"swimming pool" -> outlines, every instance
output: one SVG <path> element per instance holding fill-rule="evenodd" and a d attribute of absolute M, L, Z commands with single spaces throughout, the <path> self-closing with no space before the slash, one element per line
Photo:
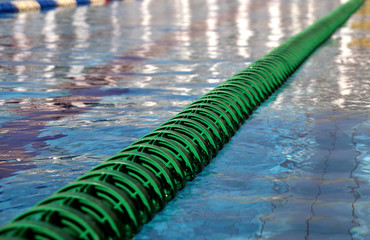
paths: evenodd
<path fill-rule="evenodd" d="M 1 222 L 5 223 L 13 217 L 55 191 L 165 121 L 190 103 L 282 42 L 334 8 L 340 1 L 323 2 L 315 1 L 269 1 L 265 4 L 257 1 L 221 1 L 214 0 L 191 2 L 177 0 L 170 5 L 162 1 L 135 1 L 115 2 L 105 7 L 85 7 L 53 10 L 45 12 L 10 15 L 1 18 L 1 86 L 2 91 L 1 118 Z M 161 238 L 181 239 L 185 236 L 196 239 L 310 238 L 319 239 L 323 237 L 365 239 L 368 234 L 368 219 L 366 211 L 367 169 L 369 135 L 368 106 L 369 79 L 365 74 L 368 69 L 368 7 L 364 7 L 356 16 L 315 54 L 280 90 L 253 115 L 213 162 L 143 229 L 136 239 Z"/>

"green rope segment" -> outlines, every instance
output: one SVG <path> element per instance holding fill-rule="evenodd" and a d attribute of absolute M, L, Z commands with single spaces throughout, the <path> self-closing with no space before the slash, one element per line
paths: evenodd
<path fill-rule="evenodd" d="M 34 207 L 17 217 L 9 224 L 0 229 L 0 236 L 6 239 L 127 239 L 132 237 L 159 211 L 190 181 L 213 159 L 255 109 L 274 93 L 313 51 L 317 48 L 361 6 L 364 0 L 351 0 L 337 8 L 329 14 L 298 34 L 292 37 L 266 55 L 235 75 L 188 106 L 182 111 L 154 130 L 57 192 L 39 203 Z"/>

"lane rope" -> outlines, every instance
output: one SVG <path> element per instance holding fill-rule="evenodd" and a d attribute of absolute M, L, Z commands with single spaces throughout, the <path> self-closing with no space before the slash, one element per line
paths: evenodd
<path fill-rule="evenodd" d="M 104 5 L 110 2 L 110 0 L 20 0 L 16 1 L 12 1 L 8 2 L 0 3 L 0 13 L 14 13 L 30 11 L 35 11 L 42 10 L 51 9 L 59 7 L 66 7 L 79 6 L 88 5 L 99 6 Z M 113 0 L 118 1 L 120 0 Z"/>
<path fill-rule="evenodd" d="M 310 55 L 363 4 L 364 0 L 350 0 L 339 7 L 301 32 L 289 39 L 266 55 L 232 77 L 197 100 L 163 124 L 94 168 L 70 184 L 64 187 L 29 210 L 19 215 L 9 224 L 0 229 L 0 239 L 130 239 L 159 211 L 184 188 L 187 182 L 193 180 L 211 161 L 258 106 L 268 99 Z"/>

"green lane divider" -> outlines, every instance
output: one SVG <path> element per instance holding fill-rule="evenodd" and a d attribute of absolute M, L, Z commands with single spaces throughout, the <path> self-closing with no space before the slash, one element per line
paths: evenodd
<path fill-rule="evenodd" d="M 17 217 L 9 224 L 0 229 L 0 238 L 9 239 L 130 239 L 159 211 L 190 181 L 212 160 L 254 110 L 273 94 L 304 61 L 317 48 L 360 7 L 364 0 L 350 0 L 306 29 L 289 39 L 269 53 L 206 94 L 169 120 L 154 130 L 57 192 L 39 203 L 34 207 Z"/>

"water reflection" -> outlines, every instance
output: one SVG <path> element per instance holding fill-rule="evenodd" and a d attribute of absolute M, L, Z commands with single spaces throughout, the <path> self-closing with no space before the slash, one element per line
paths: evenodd
<path fill-rule="evenodd" d="M 310 107 L 306 107 L 308 135 L 312 142 L 305 148 L 317 151 L 316 155 L 310 156 L 299 168 L 307 174 L 313 175 L 306 179 L 295 169 L 286 180 L 291 192 L 295 197 L 287 202 L 286 206 L 275 207 L 265 224 L 264 232 L 268 233 L 265 237 L 273 236 L 274 239 L 282 239 L 292 235 L 295 239 L 300 237 L 302 233 L 306 232 L 305 239 L 318 239 L 323 236 L 318 232 L 337 234 L 338 238 L 346 236 L 353 239 L 355 235 L 354 229 L 367 230 L 360 226 L 366 222 L 359 218 L 358 202 L 361 196 L 360 182 L 356 177 L 360 160 L 357 160 L 359 153 L 355 153 L 352 138 L 353 127 L 366 118 L 366 113 L 350 112 L 349 103 L 353 104 L 354 99 L 362 99 L 363 94 L 356 93 L 359 89 L 364 80 L 360 80 L 356 73 L 362 62 L 360 54 L 353 49 L 349 43 L 353 41 L 354 36 L 359 36 L 352 30 L 344 27 L 340 32 L 340 38 L 335 38 L 334 42 L 338 41 L 339 45 L 333 44 L 320 50 L 319 56 L 313 56 L 306 66 L 300 70 L 300 74 L 306 75 L 306 79 L 301 80 L 305 82 L 299 86 L 300 80 L 296 77 L 293 85 L 296 86 L 293 97 L 285 92 L 279 95 L 272 105 L 277 108 L 286 101 L 286 96 L 297 105 L 298 109 L 305 109 L 298 105 L 304 101 L 310 101 Z M 272 230 L 280 228 L 282 224 L 286 227 L 280 235 Z M 359 100 L 356 110 L 365 108 Z M 335 66 L 331 57 L 325 57 L 329 54 L 334 54 Z M 333 70 L 326 74 L 323 66 Z M 307 217 L 304 225 L 301 217 Z M 311 72 L 305 72 L 305 68 L 311 69 Z M 311 2 L 314 9 L 319 8 Z M 297 212 L 301 216 L 293 216 Z M 297 176 L 294 181 L 291 176 Z M 314 74 L 321 71 L 321 74 Z"/>
<path fill-rule="evenodd" d="M 56 54 L 58 50 L 58 44 L 57 44 L 60 39 L 60 37 L 57 33 L 57 29 L 58 27 L 56 19 L 56 11 L 48 11 L 45 15 L 45 23 L 41 31 L 43 35 L 44 39 L 45 47 L 47 50 L 44 57 L 41 59 L 45 62 L 49 63 L 45 68 L 43 71 L 43 76 L 44 78 L 54 82 L 57 80 L 53 77 L 55 76 L 55 72 L 54 71 L 56 66 L 52 63 L 51 59 L 53 59 Z"/>
<path fill-rule="evenodd" d="M 283 36 L 282 28 L 281 23 L 281 18 L 282 18 L 280 9 L 281 1 L 277 1 L 273 0 L 268 5 L 269 19 L 268 26 L 270 29 L 270 33 L 268 36 L 268 40 L 266 44 L 269 48 L 273 48 L 278 47 L 280 43 Z"/>
<path fill-rule="evenodd" d="M 236 44 L 238 48 L 238 54 L 244 58 L 246 58 L 250 57 L 249 48 L 248 44 L 250 39 L 253 35 L 251 28 L 250 17 L 249 19 L 248 15 L 250 12 L 251 5 L 249 0 L 245 1 L 243 0 L 239 0 L 238 3 L 239 4 L 236 16 L 236 24 L 238 32 L 238 35 Z"/>
<path fill-rule="evenodd" d="M 370 15 L 370 3 L 369 1 L 365 1 L 364 4 L 360 10 L 359 11 L 358 10 L 356 14 L 359 15 Z"/>
<path fill-rule="evenodd" d="M 315 11 L 317 11 L 318 7 L 315 6 L 315 1 L 311 0 L 312 1 L 308 1 L 308 4 L 306 14 L 307 21 L 306 26 L 309 26 L 314 23 L 317 19 L 317 14 L 316 16 Z M 326 8 L 324 9 L 328 9 L 330 8 Z"/>
<path fill-rule="evenodd" d="M 141 13 L 140 15 L 142 18 L 141 22 L 141 26 L 143 27 L 142 39 L 144 43 L 143 50 L 138 53 L 139 56 L 142 57 L 146 56 L 151 46 L 153 40 L 152 39 L 152 26 L 151 28 L 152 15 L 150 10 L 150 6 L 152 2 L 151 0 L 146 0 L 141 3 L 140 8 Z"/>
<path fill-rule="evenodd" d="M 68 94 L 65 96 L 31 99 L 26 98 L 21 100 L 6 102 L 7 106 L 18 114 L 21 118 L 5 122 L 2 125 L 1 131 L 2 139 L 0 147 L 0 161 L 15 159 L 22 161 L 34 157 L 47 145 L 46 141 L 63 137 L 63 134 L 58 134 L 53 136 L 39 137 L 40 132 L 49 122 L 68 117 L 88 111 L 94 103 L 99 101 L 104 96 L 119 95 L 127 92 L 127 89 L 118 89 L 112 88 L 108 90 L 101 89 L 104 86 L 108 86 L 116 83 L 108 76 L 98 76 L 97 74 L 105 75 L 113 72 L 117 72 L 116 65 L 103 66 L 95 68 L 91 68 L 86 76 L 73 77 L 82 73 L 84 66 L 71 65 L 68 71 L 71 74 L 70 81 L 56 85 L 44 90 L 48 92 L 62 91 Z M 45 48 L 48 49 L 43 57 L 45 62 L 52 61 L 56 53 L 61 40 L 63 40 L 56 32 L 57 24 L 55 19 L 57 11 L 47 11 L 45 19 L 46 23 L 40 32 L 44 35 Z M 26 18 L 27 14 L 19 14 L 15 20 L 13 37 L 16 41 L 17 50 L 13 57 L 13 61 L 27 61 L 32 52 L 28 50 L 31 46 L 28 40 L 27 36 L 24 32 L 28 23 Z M 87 8 L 77 8 L 72 17 L 72 24 L 75 28 L 74 37 L 76 43 L 70 52 L 77 51 L 89 47 L 89 41 L 90 35 L 89 26 L 86 21 Z M 56 65 L 51 64 L 47 64 L 44 70 L 43 76 L 49 81 L 55 76 Z M 26 71 L 28 67 L 24 64 L 15 67 L 16 71 L 17 81 L 23 81 L 27 76 Z M 9 165 L 18 163 L 13 161 L 6 164 L 2 163 L 3 168 L 10 172 L 3 171 L 0 176 L 5 177 L 16 168 Z M 13 89 L 17 91 L 23 91 L 21 87 Z M 119 72 L 125 71 L 121 66 Z M 29 165 L 28 168 L 35 166 Z"/>
<path fill-rule="evenodd" d="M 46 140 L 59 139 L 65 135 L 59 134 L 53 136 L 39 137 L 40 132 L 50 122 L 87 112 L 105 96 L 121 95 L 128 92 L 128 88 L 112 88 L 104 89 L 104 87 L 117 85 L 117 79 L 121 79 L 125 76 L 131 76 L 135 67 L 143 65 L 143 61 L 148 57 L 154 57 L 164 52 L 173 45 L 162 46 L 152 40 L 151 26 L 150 1 L 144 1 L 142 7 L 142 23 L 145 29 L 143 40 L 147 43 L 139 47 L 135 46 L 121 55 L 117 55 L 112 62 L 99 66 L 91 67 L 87 69 L 82 65 L 72 65 L 67 68 L 68 75 L 66 81 L 50 87 L 43 91 L 48 92 L 62 92 L 63 96 L 18 100 L 6 104 L 22 118 L 4 122 L 1 129 L 2 137 L 0 148 L 0 160 L 16 159 L 21 160 L 29 159 L 37 155 L 47 145 Z M 73 12 L 71 24 L 75 28 L 71 36 L 60 37 L 54 32 L 57 25 L 54 21 L 55 15 L 54 11 L 48 11 L 49 27 L 42 28 L 43 34 L 48 35 L 46 39 L 46 48 L 50 49 L 49 58 L 53 58 L 56 51 L 55 47 L 58 47 L 59 41 L 63 41 L 65 37 L 70 41 L 77 42 L 68 53 L 72 54 L 90 46 L 89 38 L 94 38 L 90 32 L 90 26 L 87 22 L 87 8 L 78 8 Z M 23 32 L 27 23 L 24 15 L 18 15 L 13 36 L 21 49 L 14 54 L 14 61 L 26 60 L 30 53 L 24 54 L 22 50 L 30 48 L 27 37 Z M 151 74 L 156 73 L 157 66 L 150 64 L 145 64 L 141 69 L 144 74 L 148 74 L 147 79 L 152 79 Z M 167 35 L 158 41 L 160 43 L 165 39 L 170 43 L 175 41 L 174 35 Z M 24 77 L 26 65 L 21 65 L 17 72 L 17 76 Z M 137 86 L 145 88 L 148 84 L 144 81 L 137 81 Z M 140 54 L 145 58 L 133 57 L 134 54 Z M 46 67 L 55 70 L 55 66 L 51 64 Z M 8 176 L 2 173 L 1 177 Z M 18 91 L 24 91 L 18 87 Z M 10 172 L 14 168 L 8 168 Z"/>
<path fill-rule="evenodd" d="M 187 60 L 191 59 L 191 53 L 189 48 L 190 44 L 190 38 L 191 16 L 191 10 L 189 2 L 185 0 L 176 0 L 174 4 L 176 24 L 179 29 L 179 30 L 176 34 L 176 38 L 179 43 L 181 43 L 180 49 L 180 53 L 182 58 Z"/>
<path fill-rule="evenodd" d="M 115 1 L 109 5 L 111 13 L 110 19 L 111 21 L 112 30 L 111 35 L 111 46 L 110 51 L 113 52 L 117 52 L 117 51 L 119 48 L 121 39 L 120 39 L 122 34 L 120 28 L 120 13 L 118 7 L 119 9 L 119 2 Z"/>
<path fill-rule="evenodd" d="M 292 0 L 291 3 L 291 7 L 292 15 L 291 13 L 292 28 L 294 33 L 297 33 L 303 29 L 302 24 L 302 22 L 300 21 L 302 13 L 301 10 L 300 5 L 299 7 L 300 1 L 298 0 Z"/>
<path fill-rule="evenodd" d="M 19 14 L 18 14 L 14 24 L 13 32 L 12 36 L 14 40 L 15 44 L 19 50 L 18 52 L 13 55 L 13 61 L 16 63 L 22 62 L 28 57 L 31 55 L 31 51 L 28 50 L 31 48 L 28 37 L 25 33 L 27 26 L 28 21 L 27 20 L 27 14 L 21 13 Z M 24 74 L 27 70 L 27 66 L 26 66 L 22 64 L 16 64 L 14 67 L 16 75 L 17 81 L 21 82 L 25 81 L 28 77 Z"/>
<path fill-rule="evenodd" d="M 71 53 L 76 52 L 78 51 L 83 52 L 84 49 L 88 49 L 90 45 L 89 43 L 90 35 L 89 25 L 86 21 L 88 7 L 86 6 L 78 8 L 74 9 L 74 13 L 72 16 L 72 26 L 74 27 L 74 31 L 75 43 L 71 49 Z M 83 72 L 85 66 L 77 64 L 76 64 L 69 66 L 69 72 L 68 76 L 74 76 L 78 75 Z M 79 58 L 83 59 L 85 58 L 82 53 L 81 56 L 77 56 L 76 59 L 80 59 Z"/>
<path fill-rule="evenodd" d="M 218 0 L 207 0 L 207 6 L 208 10 L 207 15 L 207 21 L 206 19 L 207 27 L 206 33 L 207 39 L 207 50 L 209 58 L 217 58 L 218 56 L 218 44 L 219 38 L 217 26 L 218 24 L 219 15 L 218 13 L 219 9 Z"/>
<path fill-rule="evenodd" d="M 176 21 L 175 23 L 178 29 L 176 33 L 176 42 L 180 43 L 178 54 L 178 59 L 190 61 L 192 59 L 191 44 L 191 38 L 190 34 L 191 30 L 191 10 L 190 6 L 189 1 L 185 0 L 177 0 L 174 5 L 175 11 L 175 17 Z M 187 74 L 176 74 L 175 79 L 175 83 L 187 83 L 191 82 L 193 78 Z M 192 72 L 193 68 L 188 65 L 190 64 L 177 64 L 179 65 L 174 67 L 173 71 L 179 72 Z M 188 92 L 184 93 L 188 95 Z"/>
<path fill-rule="evenodd" d="M 370 16 L 370 11 L 365 9 L 370 9 L 370 3 L 367 1 L 364 5 L 364 6 L 357 14 L 361 19 L 357 21 L 352 22 L 351 27 L 352 30 L 357 31 L 357 35 L 351 39 L 352 40 L 347 42 L 347 46 L 349 49 L 354 48 L 370 48 L 370 39 L 369 35 L 370 27 L 370 22 L 366 16 Z M 364 63 L 370 62 L 366 59 Z"/>
<path fill-rule="evenodd" d="M 351 94 L 353 88 L 354 87 L 350 84 L 351 80 L 346 74 L 347 70 L 346 64 L 338 64 L 338 69 L 340 73 L 338 81 L 338 84 L 339 92 L 342 97 L 339 98 L 335 100 L 335 102 L 338 106 L 343 108 L 345 105 L 345 95 L 347 95 Z M 342 37 L 340 40 L 340 44 L 339 49 L 340 53 L 337 58 L 337 62 L 343 62 L 342 59 L 346 59 L 348 60 L 352 58 L 353 58 L 353 54 L 352 50 L 348 47 L 348 44 L 352 41 L 352 37 L 353 33 L 350 29 L 347 28 L 342 30 Z"/>
<path fill-rule="evenodd" d="M 151 8 L 152 1 L 150 0 L 146 0 L 142 2 L 140 7 L 142 20 L 141 23 L 142 28 L 143 26 L 143 31 L 142 38 L 143 44 L 142 49 L 138 51 L 138 56 L 143 57 L 147 57 L 151 52 L 154 46 L 153 45 L 155 44 L 152 38 L 152 19 L 153 17 L 151 13 Z M 144 81 L 141 81 L 139 87 L 144 87 L 149 85 L 151 83 L 149 83 L 153 78 L 150 74 L 155 73 L 158 68 L 155 65 L 151 64 L 145 64 L 142 69 L 142 73 L 147 74 Z"/>

